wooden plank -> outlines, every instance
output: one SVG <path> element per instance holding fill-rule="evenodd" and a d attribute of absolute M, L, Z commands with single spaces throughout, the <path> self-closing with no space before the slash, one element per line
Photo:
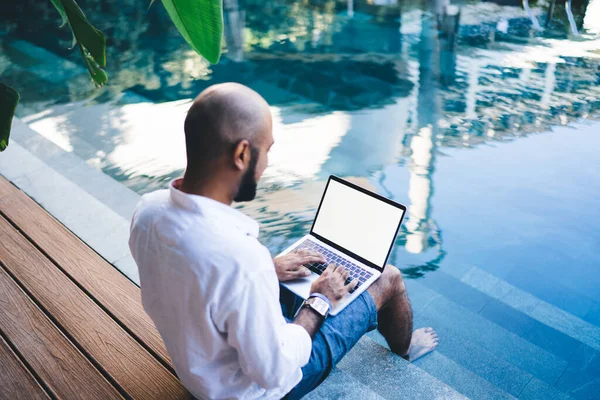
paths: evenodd
<path fill-rule="evenodd" d="M 0 267 L 0 329 L 54 395 L 60 398 L 87 399 L 123 399 L 119 393 L 89 361 L 71 343 L 30 299 L 7 273 L 4 268 Z M 21 397 L 17 396 L 6 399 L 17 399 Z"/>
<path fill-rule="evenodd" d="M 59 269 L 45 257 L 24 237 L 9 224 L 4 218 L 0 217 L 0 257 L 6 268 L 29 292 L 34 299 L 52 316 L 54 320 L 85 353 L 90 357 L 132 398 L 146 399 L 150 398 L 167 399 L 176 399 L 187 398 L 187 393 L 177 378 L 149 353 Z M 63 248 L 63 252 L 69 251 Z"/>
<path fill-rule="evenodd" d="M 8 345 L 4 339 L 0 336 L 0 399 L 13 399 L 36 400 L 51 399 L 22 363 Z"/>
<path fill-rule="evenodd" d="M 170 359 L 163 342 L 151 320 L 143 309 L 139 288 L 67 229 L 34 201 L 0 175 L 0 193 L 5 193 L 5 196 L 0 196 L 0 212 L 15 225 L 50 257 L 71 277 L 99 302 L 116 318 L 165 363 L 170 366 Z"/>

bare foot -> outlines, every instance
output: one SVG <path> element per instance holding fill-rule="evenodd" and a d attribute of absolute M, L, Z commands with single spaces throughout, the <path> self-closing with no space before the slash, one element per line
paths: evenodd
<path fill-rule="evenodd" d="M 437 347 L 438 343 L 438 335 L 432 328 L 428 327 L 429 328 L 421 328 L 414 331 L 412 335 L 410 347 L 407 355 L 402 357 L 412 362 L 430 352 Z"/>

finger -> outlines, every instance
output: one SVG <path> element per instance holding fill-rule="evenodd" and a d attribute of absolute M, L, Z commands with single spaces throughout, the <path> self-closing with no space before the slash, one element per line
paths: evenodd
<path fill-rule="evenodd" d="M 355 278 L 346 285 L 344 286 L 346 287 L 348 291 L 354 288 L 355 288 L 359 281 L 358 278 Z"/>
<path fill-rule="evenodd" d="M 294 256 L 299 257 L 303 257 L 307 255 L 308 255 L 308 251 L 305 249 L 297 249 L 293 251 L 294 255 Z"/>
<path fill-rule="evenodd" d="M 319 254 L 314 251 L 309 250 L 307 249 L 303 249 L 302 252 L 303 255 L 308 255 Z"/>
<path fill-rule="evenodd" d="M 347 280 L 350 274 L 351 273 L 347 270 L 345 270 L 342 274 L 342 276 L 345 282 Z"/>
<path fill-rule="evenodd" d="M 326 274 L 330 274 L 334 272 L 337 266 L 334 264 L 328 264 L 328 265 L 323 273 L 323 274 L 328 273 Z"/>
<path fill-rule="evenodd" d="M 326 262 L 326 259 L 321 253 L 313 251 L 307 251 L 307 256 L 310 256 L 314 258 L 318 258 L 321 262 Z"/>
<path fill-rule="evenodd" d="M 308 267 L 302 264 L 293 264 L 295 265 L 291 265 L 287 270 L 287 271 L 292 272 L 296 272 L 309 269 L 308 268 Z"/>
<path fill-rule="evenodd" d="M 298 262 L 304 263 L 313 262 L 324 262 L 326 261 L 324 257 L 320 254 L 316 252 L 311 251 L 304 249 L 300 249 L 302 250 L 298 250 L 294 251 L 294 252 L 298 259 Z"/>
<path fill-rule="evenodd" d="M 294 257 L 295 258 L 304 257 L 305 255 L 305 250 L 301 249 L 297 249 L 292 252 Z"/>
<path fill-rule="evenodd" d="M 336 270 L 334 271 L 337 273 L 341 275 L 346 271 L 345 267 L 341 266 L 338 266 Z"/>
<path fill-rule="evenodd" d="M 305 277 L 310 276 L 312 272 L 308 269 L 303 267 L 293 272 L 293 275 L 296 277 Z"/>
<path fill-rule="evenodd" d="M 303 264 L 307 264 L 311 262 L 316 262 L 323 263 L 326 261 L 324 257 L 320 255 L 315 255 L 311 254 L 309 255 L 304 255 L 301 260 L 301 261 Z"/>
<path fill-rule="evenodd" d="M 297 250 L 296 253 L 302 256 L 309 256 L 318 257 L 322 257 L 322 255 L 320 253 L 313 251 L 305 249 L 299 249 L 301 250 Z"/>

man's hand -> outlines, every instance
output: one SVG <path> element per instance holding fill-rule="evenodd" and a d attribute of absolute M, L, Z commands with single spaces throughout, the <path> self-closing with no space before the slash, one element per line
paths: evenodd
<path fill-rule="evenodd" d="M 312 283 L 311 289 L 310 293 L 319 293 L 327 297 L 334 306 L 353 288 L 358 284 L 358 280 L 356 278 L 347 284 L 346 283 L 350 273 L 344 267 L 330 264 L 328 266 L 319 278 Z"/>
<path fill-rule="evenodd" d="M 334 306 L 353 288 L 357 285 L 359 279 L 355 279 L 346 285 L 349 273 L 344 267 L 329 264 L 327 268 L 323 272 L 319 278 L 312 283 L 310 293 L 320 293 L 328 298 Z M 307 308 L 301 308 L 293 322 L 293 323 L 304 327 L 313 339 L 323 322 L 323 318 L 313 311 Z"/>
<path fill-rule="evenodd" d="M 273 260 L 278 278 L 282 282 L 308 276 L 312 273 L 308 268 L 304 267 L 304 265 L 312 262 L 318 262 L 323 263 L 326 261 L 324 257 L 317 253 L 304 250 L 297 250 L 276 258 Z"/>

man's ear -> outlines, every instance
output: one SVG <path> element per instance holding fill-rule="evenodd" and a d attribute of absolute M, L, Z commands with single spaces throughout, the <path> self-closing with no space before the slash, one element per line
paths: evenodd
<path fill-rule="evenodd" d="M 236 145 L 234 149 L 233 160 L 235 166 L 238 170 L 242 171 L 246 169 L 249 163 L 250 159 L 250 145 L 248 140 L 243 139 Z"/>

